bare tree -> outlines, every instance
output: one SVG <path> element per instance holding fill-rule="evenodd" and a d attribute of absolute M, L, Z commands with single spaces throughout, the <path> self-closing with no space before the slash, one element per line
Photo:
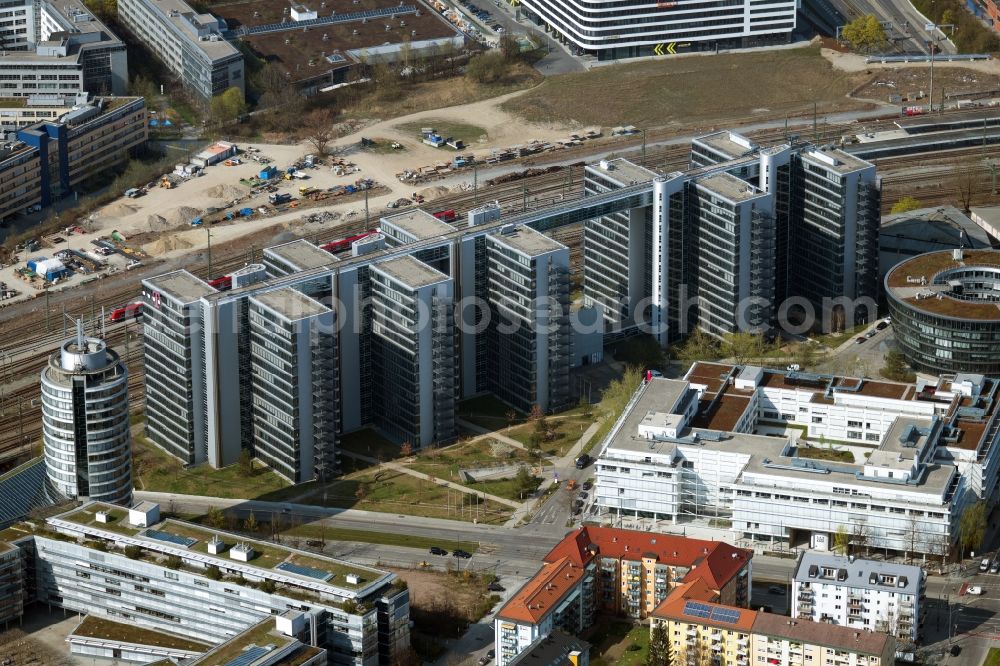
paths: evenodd
<path fill-rule="evenodd" d="M 328 147 L 330 143 L 335 136 L 334 119 L 334 114 L 330 109 L 326 108 L 314 110 L 308 114 L 305 125 L 307 132 L 307 140 L 313 145 L 320 156 L 325 155 Z"/>
<path fill-rule="evenodd" d="M 981 191 L 983 183 L 983 175 L 977 165 L 969 165 L 963 164 L 955 166 L 952 172 L 943 182 L 944 189 L 955 189 L 962 211 L 968 213 L 973 199 Z"/>
<path fill-rule="evenodd" d="M 856 552 L 863 548 L 866 558 L 869 554 L 869 550 L 871 543 L 871 534 L 867 523 L 860 521 L 854 521 L 852 524 L 852 530 L 849 538 L 849 542 Z"/>
<path fill-rule="evenodd" d="M 908 522 L 905 537 L 905 546 L 907 563 L 912 565 L 913 559 L 913 555 L 918 549 L 922 545 L 923 539 L 920 533 L 918 523 L 915 517 L 911 516 Z"/>

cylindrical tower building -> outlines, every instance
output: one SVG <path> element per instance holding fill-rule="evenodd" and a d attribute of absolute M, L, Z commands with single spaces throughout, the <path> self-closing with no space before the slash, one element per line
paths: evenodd
<path fill-rule="evenodd" d="M 78 325 L 77 336 L 63 344 L 60 351 L 50 357 L 48 365 L 41 373 L 41 387 L 44 453 L 48 478 L 54 488 L 67 497 L 105 501 L 128 506 L 132 497 L 131 458 L 131 441 L 126 368 L 116 352 L 108 348 L 102 339 L 85 337 Z"/>

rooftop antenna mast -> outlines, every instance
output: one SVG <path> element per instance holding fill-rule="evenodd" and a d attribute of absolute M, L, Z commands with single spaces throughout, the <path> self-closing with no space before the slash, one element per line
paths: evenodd
<path fill-rule="evenodd" d="M 77 346 L 79 351 L 84 351 L 85 340 L 84 335 L 83 328 L 82 319 L 78 318 L 76 322 L 76 326 Z"/>

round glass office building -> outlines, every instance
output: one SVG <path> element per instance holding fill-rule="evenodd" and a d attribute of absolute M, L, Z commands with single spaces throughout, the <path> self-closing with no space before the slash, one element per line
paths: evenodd
<path fill-rule="evenodd" d="M 85 337 L 79 332 L 77 337 L 65 342 L 41 373 L 41 392 L 44 452 L 47 475 L 53 487 L 67 497 L 103 501 L 126 505 L 130 503 L 132 496 L 130 423 L 128 405 L 127 372 L 117 353 L 107 347 L 103 340 Z"/>
<path fill-rule="evenodd" d="M 967 373 L 1000 375 L 1000 250 L 946 250 L 916 256 L 893 267 L 886 275 L 884 285 L 897 344 L 915 370 L 934 374 Z"/>

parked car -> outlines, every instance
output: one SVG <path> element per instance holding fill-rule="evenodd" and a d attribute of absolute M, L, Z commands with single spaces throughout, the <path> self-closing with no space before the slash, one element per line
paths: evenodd
<path fill-rule="evenodd" d="M 468 559 L 472 557 L 472 554 L 466 551 L 458 549 L 458 550 L 453 551 L 452 555 L 457 558 Z"/>
<path fill-rule="evenodd" d="M 444 556 L 448 555 L 448 551 L 440 547 L 435 546 L 430 548 L 430 553 L 434 555 L 444 555 Z"/>
<path fill-rule="evenodd" d="M 967 590 L 967 594 L 977 596 L 981 595 L 985 592 L 981 586 L 970 586 Z"/>
<path fill-rule="evenodd" d="M 979 566 L 979 571 L 983 573 L 988 572 L 990 565 L 990 558 L 983 558 Z"/>
<path fill-rule="evenodd" d="M 989 573 L 994 574 L 1000 573 L 1000 556 L 994 560 L 991 566 L 990 565 Z"/>
<path fill-rule="evenodd" d="M 576 468 L 582 469 L 588 466 L 592 461 L 591 457 L 587 454 L 582 454 L 576 459 L 575 464 Z"/>
<path fill-rule="evenodd" d="M 490 649 L 486 654 L 490 659 L 494 659 L 495 657 L 495 649 Z"/>
<path fill-rule="evenodd" d="M 584 490 L 588 490 L 592 488 L 593 486 L 593 481 L 589 479 L 585 481 L 584 481 L 582 485 L 582 489 Z"/>
<path fill-rule="evenodd" d="M 768 592 L 771 594 L 780 595 L 784 595 L 786 592 L 785 587 L 780 585 L 770 585 L 768 588 Z"/>
<path fill-rule="evenodd" d="M 790 364 L 785 368 L 789 372 L 797 372 L 801 371 L 801 365 L 796 363 L 792 363 L 794 364 Z"/>
<path fill-rule="evenodd" d="M 865 335 L 866 338 L 870 338 L 874 337 L 877 333 L 878 331 L 874 329 L 868 331 Z"/>
<path fill-rule="evenodd" d="M 588 495 L 589 494 L 585 491 L 581 490 L 578 494 L 578 498 L 582 500 L 583 500 L 587 499 Z"/>
<path fill-rule="evenodd" d="M 497 581 L 492 581 L 487 587 L 488 591 L 497 592 L 504 592 L 505 588 Z"/>
<path fill-rule="evenodd" d="M 485 666 L 491 662 L 492 660 L 486 656 L 482 656 L 478 661 L 478 666 Z"/>
<path fill-rule="evenodd" d="M 861 336 L 857 338 L 856 337 L 855 343 L 857 344 L 861 344 L 865 342 L 867 338 Z"/>
<path fill-rule="evenodd" d="M 884 321 L 880 321 L 876 326 L 876 331 L 881 331 L 887 328 L 890 325 L 886 322 Z"/>
<path fill-rule="evenodd" d="M 959 656 L 962 650 L 961 646 L 957 644 L 953 644 L 950 649 L 949 652 L 951 656 Z"/>

